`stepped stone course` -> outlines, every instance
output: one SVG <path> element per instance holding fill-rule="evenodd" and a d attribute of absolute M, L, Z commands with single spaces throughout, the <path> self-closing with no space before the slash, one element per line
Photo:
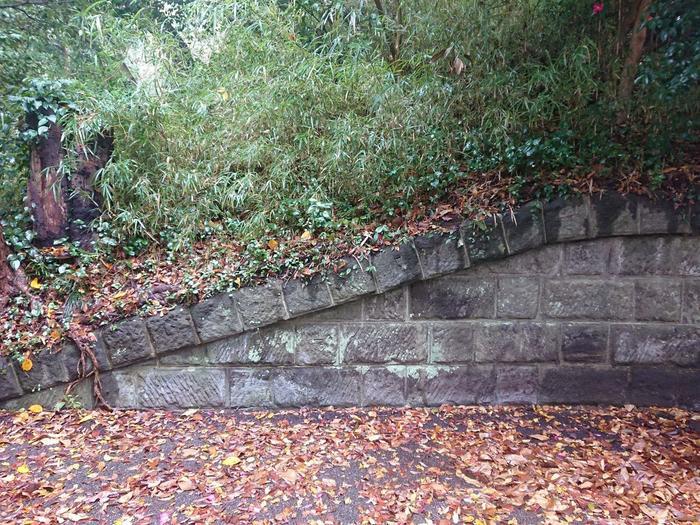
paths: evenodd
<path fill-rule="evenodd" d="M 218 295 L 190 307 L 178 307 L 164 316 L 128 319 L 99 331 L 95 351 L 105 399 L 118 408 L 265 407 L 391 405 L 439 405 L 445 403 L 623 403 L 700 406 L 700 205 L 677 210 L 671 203 L 610 193 L 599 196 L 530 203 L 511 214 L 490 218 L 485 225 L 466 221 L 449 234 L 424 235 L 375 254 L 368 261 L 349 257 L 337 263 L 338 272 L 306 281 L 273 282 Z M 0 360 L 0 406 L 15 408 L 37 402 L 51 406 L 62 399 L 66 385 L 78 378 L 80 354 L 74 344 L 66 344 L 61 352 L 35 356 L 33 370 L 24 373 L 15 361 Z M 72 394 L 85 406 L 92 406 L 91 379 L 81 381 Z"/>

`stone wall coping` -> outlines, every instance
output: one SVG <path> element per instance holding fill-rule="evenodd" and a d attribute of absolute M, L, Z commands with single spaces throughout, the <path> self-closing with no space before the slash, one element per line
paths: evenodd
<path fill-rule="evenodd" d="M 483 223 L 465 220 L 453 232 L 419 235 L 397 246 L 385 248 L 364 260 L 345 258 L 346 266 L 342 274 L 331 273 L 315 277 L 310 281 L 273 279 L 262 285 L 246 287 L 206 299 L 192 306 L 179 306 L 162 316 L 132 317 L 98 330 L 95 350 L 99 370 L 106 371 L 118 369 L 190 347 L 214 342 L 287 320 L 338 306 L 368 296 L 382 294 L 413 282 L 424 281 L 551 244 L 624 236 L 667 235 L 700 235 L 700 204 L 676 208 L 670 201 L 613 192 L 556 199 L 549 202 L 534 201 L 524 204 L 511 213 L 493 216 Z M 27 374 L 5 360 L 5 374 L 0 376 L 0 401 L 20 397 L 36 391 L 77 379 L 78 349 L 71 343 L 66 343 L 61 352 L 37 356 L 32 374 Z"/>

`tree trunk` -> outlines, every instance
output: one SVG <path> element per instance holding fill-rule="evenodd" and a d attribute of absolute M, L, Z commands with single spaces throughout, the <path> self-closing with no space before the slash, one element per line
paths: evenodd
<path fill-rule="evenodd" d="M 63 155 L 61 140 L 62 129 L 57 123 L 49 123 L 49 128 L 45 136 L 41 137 L 36 145 L 32 147 L 30 157 L 30 170 L 28 186 L 28 196 L 33 222 L 36 244 L 40 246 L 51 246 L 55 240 L 67 237 L 68 233 L 68 221 L 67 208 L 65 200 L 65 182 L 58 171 Z M 32 114 L 27 116 L 30 126 L 36 128 L 38 115 Z"/>
<path fill-rule="evenodd" d="M 2 226 L 0 223 L 0 313 L 5 308 L 11 296 L 27 290 L 26 278 L 21 270 L 14 271 L 10 266 L 8 260 L 10 253 L 8 246 L 5 242 Z"/>
<path fill-rule="evenodd" d="M 638 0 L 635 7 L 632 10 L 633 16 L 631 24 L 631 34 L 628 53 L 624 63 L 620 80 L 618 95 L 619 100 L 624 107 L 619 117 L 623 122 L 626 118 L 629 104 L 633 90 L 635 78 L 637 74 L 639 63 L 642 57 L 645 42 L 647 35 L 647 28 L 644 22 L 646 18 L 648 10 L 652 0 Z"/>
<path fill-rule="evenodd" d="M 90 225 L 100 214 L 101 197 L 94 187 L 95 178 L 97 174 L 106 164 L 109 159 L 113 149 L 112 137 L 106 134 L 101 136 L 88 147 L 80 144 L 76 152 L 77 156 L 76 171 L 70 175 L 68 183 L 69 199 L 68 204 L 70 221 L 69 230 L 71 240 L 79 243 L 81 248 L 88 251 L 94 251 L 94 233 Z"/>

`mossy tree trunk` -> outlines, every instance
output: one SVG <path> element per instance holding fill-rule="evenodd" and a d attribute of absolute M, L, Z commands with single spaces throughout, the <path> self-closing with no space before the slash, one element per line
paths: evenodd
<path fill-rule="evenodd" d="M 22 271 L 18 269 L 17 271 L 13 270 L 8 260 L 10 254 L 10 250 L 5 241 L 2 225 L 0 223 L 0 311 L 5 308 L 11 296 L 27 290 L 26 280 Z"/>

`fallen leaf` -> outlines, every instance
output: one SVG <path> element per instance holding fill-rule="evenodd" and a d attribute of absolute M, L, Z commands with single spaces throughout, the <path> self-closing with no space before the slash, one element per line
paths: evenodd
<path fill-rule="evenodd" d="M 272 250 L 276 250 L 277 249 L 279 245 L 278 241 L 274 239 L 270 239 L 267 243 L 268 247 Z"/>
<path fill-rule="evenodd" d="M 181 490 L 186 491 L 194 490 L 195 489 L 195 485 L 190 479 L 186 477 L 182 477 L 178 482 L 178 485 Z"/>
<path fill-rule="evenodd" d="M 40 413 L 43 411 L 43 407 L 41 405 L 37 404 L 33 404 L 28 407 L 28 411 L 29 411 L 36 414 Z"/>
<path fill-rule="evenodd" d="M 237 465 L 241 462 L 240 458 L 236 456 L 230 456 L 226 458 L 222 461 L 223 465 L 228 467 Z"/>
<path fill-rule="evenodd" d="M 31 288 L 36 289 L 41 289 L 42 287 L 41 283 L 39 282 L 38 278 L 34 278 L 30 283 Z"/>
<path fill-rule="evenodd" d="M 32 359 L 28 358 L 24 358 L 21 364 L 21 369 L 26 372 L 28 372 L 32 369 L 33 365 Z"/>
<path fill-rule="evenodd" d="M 28 474 L 30 471 L 29 467 L 25 464 L 21 464 L 17 469 L 17 472 L 21 474 Z"/>
<path fill-rule="evenodd" d="M 310 231 L 306 230 L 301 234 L 301 239 L 304 240 L 310 240 L 312 237 L 312 235 Z"/>

